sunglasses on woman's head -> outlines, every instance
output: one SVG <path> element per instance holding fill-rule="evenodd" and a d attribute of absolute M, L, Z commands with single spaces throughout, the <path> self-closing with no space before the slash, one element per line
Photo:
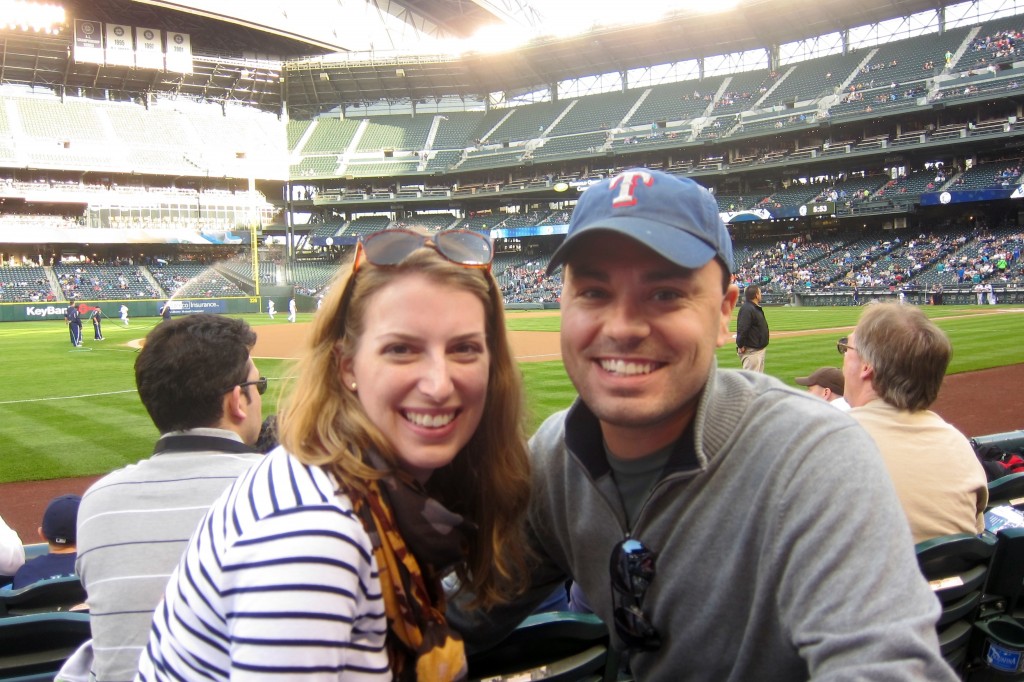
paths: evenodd
<path fill-rule="evenodd" d="M 355 277 L 362 262 L 368 262 L 376 267 L 393 267 L 400 264 L 418 249 L 431 245 L 442 257 L 459 266 L 490 271 L 493 255 L 493 247 L 490 239 L 481 233 L 460 229 L 443 231 L 430 236 L 403 229 L 393 229 L 373 233 L 358 243 L 352 270 L 344 289 L 337 323 L 343 332 L 348 309 L 352 294 Z"/>
<path fill-rule="evenodd" d="M 442 256 L 451 262 L 464 267 L 485 269 L 489 269 L 493 258 L 493 249 L 490 239 L 480 233 L 462 229 L 442 231 L 430 236 L 403 229 L 394 229 L 373 233 L 358 243 L 352 274 L 356 273 L 363 259 L 377 267 L 397 266 L 419 248 L 430 245 Z"/>

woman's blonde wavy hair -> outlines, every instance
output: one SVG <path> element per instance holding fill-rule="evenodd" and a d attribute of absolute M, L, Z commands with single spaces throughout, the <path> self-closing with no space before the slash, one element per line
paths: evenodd
<path fill-rule="evenodd" d="M 502 295 L 489 270 L 468 268 L 450 262 L 432 248 L 423 247 L 395 266 L 379 267 L 363 262 L 355 274 L 349 268 L 340 270 L 315 317 L 313 331 L 297 365 L 297 376 L 283 399 L 279 418 L 280 442 L 302 462 L 323 467 L 345 486 L 366 492 L 365 481 L 377 479 L 381 474 L 364 463 L 364 453 L 375 451 L 396 468 L 399 459 L 386 438 L 367 417 L 356 394 L 342 384 L 341 362 L 352 357 L 364 332 L 366 311 L 376 293 L 396 280 L 415 273 L 441 285 L 473 293 L 484 305 L 490 366 L 485 408 L 477 431 L 450 464 L 433 472 L 426 489 L 447 507 L 476 524 L 478 532 L 471 535 L 466 564 L 456 568 L 460 583 L 474 594 L 474 605 L 486 607 L 506 602 L 523 588 L 529 553 L 521 531 L 529 493 L 529 473 L 523 417 L 524 403 L 520 372 L 512 356 L 505 327 Z M 353 287 L 346 303 L 346 288 Z"/>

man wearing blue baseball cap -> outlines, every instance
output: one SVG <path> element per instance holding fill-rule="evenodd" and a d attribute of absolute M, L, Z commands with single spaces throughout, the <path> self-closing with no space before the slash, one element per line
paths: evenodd
<path fill-rule="evenodd" d="M 530 590 L 520 603 L 480 616 L 450 614 L 474 647 L 509 628 L 565 579 L 574 580 L 575 592 L 608 625 L 614 646 L 625 653 L 636 680 L 779 681 L 818 679 L 956 680 L 940 655 L 935 628 L 939 607 L 917 567 L 911 535 L 875 444 L 855 422 L 809 394 L 790 389 L 770 376 L 717 368 L 716 350 L 730 339 L 729 324 L 738 293 L 730 281 L 732 243 L 709 191 L 687 179 L 637 167 L 589 187 L 577 204 L 566 239 L 551 259 L 550 270 L 564 265 L 561 337 L 563 361 L 580 397 L 569 409 L 549 417 L 531 440 L 533 472 L 529 530 L 540 559 Z"/>
<path fill-rule="evenodd" d="M 48 546 L 48 552 L 25 562 L 14 575 L 11 587 L 16 590 L 25 587 L 39 581 L 59 577 L 72 576 L 76 574 L 75 564 L 77 556 L 76 541 L 76 526 L 78 511 L 81 500 L 81 496 L 68 494 L 53 498 L 46 507 L 38 533 Z"/>

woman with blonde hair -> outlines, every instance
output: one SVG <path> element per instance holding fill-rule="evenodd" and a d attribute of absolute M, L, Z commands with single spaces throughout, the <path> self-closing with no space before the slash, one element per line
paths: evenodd
<path fill-rule="evenodd" d="M 505 332 L 501 293 L 490 271 L 492 247 L 486 236 L 456 229 L 428 237 L 409 230 L 386 230 L 360 242 L 348 280 L 337 279 L 317 316 L 293 386 L 279 415 L 280 446 L 236 482 L 211 509 L 195 534 L 158 607 L 138 679 L 265 677 L 456 680 L 467 676 L 462 640 L 446 625 L 441 577 L 453 570 L 483 608 L 502 603 L 517 594 L 528 556 L 520 531 L 529 488 L 520 377 Z"/>

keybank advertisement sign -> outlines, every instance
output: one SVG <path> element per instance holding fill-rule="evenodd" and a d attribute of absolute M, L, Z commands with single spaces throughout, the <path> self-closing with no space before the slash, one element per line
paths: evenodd
<path fill-rule="evenodd" d="M 41 305 L 30 305 L 25 307 L 25 314 L 28 319 L 63 319 L 67 306 Z"/>
<path fill-rule="evenodd" d="M 172 315 L 184 315 L 203 312 L 208 313 L 224 313 L 228 312 L 226 302 L 222 300 L 171 300 L 171 309 Z M 157 307 L 163 309 L 162 305 Z"/>

